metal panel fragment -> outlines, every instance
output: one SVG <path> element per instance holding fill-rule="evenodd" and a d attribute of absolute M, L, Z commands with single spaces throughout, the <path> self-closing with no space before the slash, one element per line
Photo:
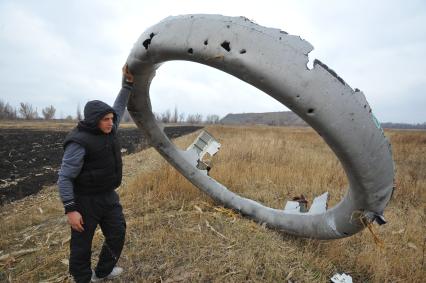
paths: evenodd
<path fill-rule="evenodd" d="M 128 105 L 129 112 L 136 123 L 146 134 L 151 144 L 158 150 L 161 155 L 198 188 L 222 204 L 267 225 L 299 236 L 323 239 L 345 238 L 364 229 L 362 218 L 371 221 L 380 219 L 391 197 L 393 187 L 394 169 L 389 142 L 385 137 L 379 123 L 374 117 L 363 93 L 358 90 L 354 90 L 333 71 L 324 64 L 316 60 L 312 70 L 307 68 L 308 54 L 313 48 L 311 44 L 297 36 L 290 35 L 277 29 L 267 28 L 256 24 L 243 17 L 227 17 L 219 15 L 184 15 L 167 18 L 146 30 L 135 44 L 127 60 L 130 70 L 135 76 L 135 87 Z M 318 213 L 293 213 L 285 210 L 269 208 L 249 199 L 237 195 L 197 168 L 188 156 L 186 151 L 178 149 L 167 137 L 157 123 L 152 112 L 149 94 L 149 87 L 157 69 L 162 63 L 171 60 L 186 60 L 210 66 L 228 73 L 260 89 L 295 112 L 316 131 L 320 134 L 339 159 L 349 180 L 349 188 L 344 198 L 335 207 Z"/>
<path fill-rule="evenodd" d="M 188 161 L 201 170 L 206 170 L 206 174 L 210 169 L 211 167 L 203 161 L 203 157 L 207 154 L 211 156 L 215 155 L 219 151 L 221 144 L 210 134 L 207 131 L 203 130 L 197 137 L 194 141 L 187 149 L 185 153 Z"/>
<path fill-rule="evenodd" d="M 309 213 L 324 213 L 327 209 L 328 196 L 329 196 L 328 192 L 325 193 L 315 198 L 314 199 L 312 204 L 309 210 Z"/>
<path fill-rule="evenodd" d="M 301 213 L 301 204 L 297 201 L 287 201 L 287 202 L 284 209 L 287 212 L 297 213 Z"/>

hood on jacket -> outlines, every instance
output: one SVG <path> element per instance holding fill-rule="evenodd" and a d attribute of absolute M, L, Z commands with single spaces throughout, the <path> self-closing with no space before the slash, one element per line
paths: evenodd
<path fill-rule="evenodd" d="M 101 101 L 97 100 L 93 100 L 88 102 L 87 102 L 84 108 L 84 119 L 78 123 L 78 127 L 84 130 L 90 131 L 90 132 L 98 134 L 104 133 L 97 127 L 99 122 L 106 114 L 113 113 L 114 117 L 113 118 L 114 125 L 116 123 L 117 115 L 113 108 L 107 104 Z"/>

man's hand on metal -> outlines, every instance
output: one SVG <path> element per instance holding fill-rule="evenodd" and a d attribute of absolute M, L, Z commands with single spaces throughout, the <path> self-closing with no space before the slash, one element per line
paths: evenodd
<path fill-rule="evenodd" d="M 83 226 L 84 222 L 82 217 L 80 213 L 77 211 L 67 212 L 68 222 L 74 231 L 75 230 L 79 232 L 83 232 L 84 230 Z"/>
<path fill-rule="evenodd" d="M 134 77 L 130 72 L 128 68 L 128 66 L 129 65 L 125 64 L 122 69 L 123 74 L 124 78 L 127 81 L 125 82 L 133 83 L 134 79 Z"/>

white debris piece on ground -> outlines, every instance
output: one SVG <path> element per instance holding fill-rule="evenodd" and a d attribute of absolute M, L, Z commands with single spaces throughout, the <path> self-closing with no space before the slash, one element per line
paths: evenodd
<path fill-rule="evenodd" d="M 191 145 L 186 150 L 188 158 L 191 163 L 198 168 L 202 170 L 207 170 L 206 173 L 210 169 L 210 165 L 203 162 L 203 157 L 208 153 L 211 157 L 218 152 L 221 146 L 221 144 L 210 134 L 207 131 L 203 130 Z"/>
<path fill-rule="evenodd" d="M 325 193 L 315 198 L 314 199 L 312 204 L 308 212 L 307 211 L 307 203 L 306 199 L 302 198 L 296 201 L 297 197 L 291 201 L 287 201 L 287 202 L 284 209 L 286 212 L 295 213 L 316 214 L 325 213 L 327 209 L 328 205 L 327 203 L 328 201 L 329 194 L 330 193 L 326 192 Z"/>
<path fill-rule="evenodd" d="M 352 278 L 351 276 L 344 273 L 341 274 L 337 273 L 331 278 L 331 281 L 334 283 L 353 283 Z"/>
<path fill-rule="evenodd" d="M 284 210 L 288 211 L 286 212 L 300 213 L 301 207 L 300 208 L 300 203 L 297 201 L 287 201 L 286 205 L 285 206 Z"/>
<path fill-rule="evenodd" d="M 329 195 L 328 192 L 325 193 L 315 198 L 314 199 L 312 204 L 309 210 L 309 213 L 322 213 L 326 212 L 327 208 L 328 196 Z"/>

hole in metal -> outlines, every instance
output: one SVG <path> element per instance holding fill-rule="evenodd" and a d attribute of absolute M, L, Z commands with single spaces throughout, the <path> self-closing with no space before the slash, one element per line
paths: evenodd
<path fill-rule="evenodd" d="M 231 48 L 230 47 L 230 42 L 228 41 L 224 41 L 221 45 L 222 49 L 223 48 L 228 52 L 230 52 Z"/>
<path fill-rule="evenodd" d="M 146 39 L 142 44 L 146 50 L 147 50 L 149 46 L 151 43 L 152 38 L 156 35 L 153 33 L 151 33 L 150 36 L 150 38 Z"/>
<path fill-rule="evenodd" d="M 143 43 L 143 45 L 145 48 L 147 50 L 151 42 L 151 39 L 146 39 Z"/>

